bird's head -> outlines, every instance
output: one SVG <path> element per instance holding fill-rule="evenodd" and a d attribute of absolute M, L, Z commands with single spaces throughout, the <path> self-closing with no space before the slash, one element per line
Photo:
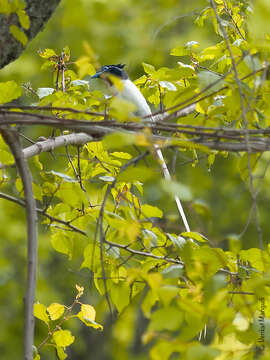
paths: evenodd
<path fill-rule="evenodd" d="M 98 70 L 96 74 L 91 77 L 92 79 L 95 78 L 101 78 L 105 80 L 107 79 L 109 75 L 112 75 L 117 77 L 123 80 L 128 79 L 128 76 L 124 69 L 125 64 L 117 64 L 115 65 L 105 65 L 99 70 Z"/>

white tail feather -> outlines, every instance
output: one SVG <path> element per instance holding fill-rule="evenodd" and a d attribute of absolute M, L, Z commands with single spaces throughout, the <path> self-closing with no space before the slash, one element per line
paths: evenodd
<path fill-rule="evenodd" d="M 122 80 L 124 86 L 123 89 L 119 95 L 123 98 L 135 104 L 137 108 L 138 116 L 142 116 L 152 115 L 152 113 L 150 108 L 143 95 L 136 86 L 131 80 L 127 79 L 128 80 Z M 155 147 L 157 156 L 160 162 L 161 167 L 165 180 L 171 180 L 171 176 L 163 156 L 162 152 L 156 143 L 154 146 Z M 179 196 L 175 196 L 175 201 L 179 212 L 187 232 L 190 232 L 190 228 L 185 215 Z M 153 121 L 152 116 L 151 116 L 151 120 Z"/>

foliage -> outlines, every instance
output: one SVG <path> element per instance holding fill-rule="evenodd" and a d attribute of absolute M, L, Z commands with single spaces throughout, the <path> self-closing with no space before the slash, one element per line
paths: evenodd
<path fill-rule="evenodd" d="M 41 242 L 40 255 L 43 266 L 50 264 L 49 257 L 68 264 L 58 268 L 52 261 L 52 273 L 48 276 L 41 274 L 34 314 L 47 328 L 47 332 L 38 322 L 35 359 L 53 358 L 52 348 L 59 359 L 76 358 L 67 347 L 80 341 L 79 327 L 70 320 L 76 317 L 88 327 L 90 336 L 103 336 L 95 330 L 112 326 L 109 359 L 221 359 L 266 359 L 269 355 L 269 298 L 270 246 L 263 243 L 258 209 L 258 189 L 269 184 L 266 172 L 269 161 L 267 156 L 249 147 L 254 133 L 258 142 L 263 141 L 269 124 L 269 81 L 268 68 L 270 37 L 265 31 L 254 31 L 253 15 L 264 23 L 269 7 L 267 0 L 260 0 L 254 10 L 250 1 L 216 0 L 196 13 L 195 25 L 207 31 L 211 25 L 213 43 L 202 47 L 196 37 L 172 48 L 170 64 L 166 68 L 148 60 L 142 63 L 144 74 L 134 81 L 152 107 L 154 113 L 166 109 L 167 128 L 158 128 L 160 137 L 154 135 L 148 122 L 144 120 L 143 129 L 135 130 L 143 122 L 133 114 L 134 106 L 99 90 L 99 80 L 89 80 L 97 65 L 97 56 L 90 45 L 86 45 L 87 57 L 73 58 L 71 45 L 67 46 L 60 52 L 50 47 L 38 51 L 42 62 L 41 71 L 53 77 L 53 81 L 37 88 L 31 84 L 24 88 L 33 95 L 30 110 L 17 103 L 6 109 L 2 105 L 0 111 L 31 117 L 40 116 L 49 127 L 38 127 L 34 132 L 28 125 L 18 130 L 26 136 L 48 136 L 55 120 L 62 122 L 66 135 L 72 133 L 76 120 L 80 131 L 81 120 L 87 121 L 92 140 L 83 145 L 69 146 L 35 156 L 29 160 L 34 179 L 33 190 L 41 216 L 41 240 L 50 238 L 50 244 Z M 5 143 L 1 138 L 0 198 L 10 193 L 21 206 L 24 195 L 21 180 L 12 167 L 13 159 Z M 154 142 L 164 149 L 170 158 L 168 147 L 174 148 L 176 158 L 184 158 L 190 165 L 179 182 L 161 180 L 159 165 L 155 158 Z M 17 256 L 22 263 L 25 243 L 21 237 L 22 227 L 14 213 L 21 215 L 15 205 L 7 204 L 1 219 L 9 223 L 11 234 L 3 228 L 2 237 L 10 240 L 11 249 L 19 245 Z M 132 8 L 131 1 L 124 4 L 119 0 L 112 7 L 98 0 L 87 6 L 94 7 L 100 24 L 90 30 L 95 34 L 100 30 L 104 35 L 103 21 L 114 22 L 122 11 L 137 11 L 141 1 Z M 23 90 L 14 80 L 0 82 L 0 103 L 5 104 L 20 98 Z M 3 257 L 0 264 L 6 289 L 1 295 L 6 307 L 15 285 L 7 280 L 13 276 L 10 263 Z M 185 231 L 173 207 L 174 195 L 179 195 L 188 211 L 192 231 Z M 78 292 L 71 306 L 61 305 L 70 302 L 73 287 L 86 275 L 84 287 L 91 288 L 91 305 L 80 302 L 85 288 L 76 286 Z M 240 186 L 248 189 L 252 202 L 248 207 L 243 199 L 242 214 L 236 212 L 235 198 Z M 248 211 L 254 214 L 255 224 L 247 245 L 240 239 L 250 235 L 241 232 L 239 224 L 246 223 Z M 95 126 L 110 128 L 112 118 L 117 121 L 117 130 L 104 137 L 94 133 Z M 229 141 L 246 145 L 246 150 L 230 156 L 224 149 Z M 200 166 L 209 170 L 219 168 L 218 182 L 207 178 Z M 159 1 L 168 14 L 177 8 L 176 1 Z M 196 110 L 182 119 L 177 112 L 193 104 Z M 217 238 L 211 229 L 217 218 L 222 222 Z M 261 222 L 268 231 L 267 207 L 264 208 Z M 223 150 L 211 150 L 210 142 L 224 146 Z M 66 266 L 76 273 L 71 280 Z M 9 257 L 8 246 L 4 243 L 4 253 Z M 147 4 L 144 9 L 159 13 Z M 67 299 L 60 300 L 62 288 Z M 70 10 L 66 15 L 65 22 L 72 16 Z M 122 132 L 120 125 L 131 131 Z M 65 257 L 53 253 L 50 247 Z M 19 284 L 22 274 L 16 274 Z M 251 131 L 261 131 L 259 136 Z M 218 244 L 225 236 L 226 242 Z M 117 80 L 111 79 L 118 88 Z M 238 186 L 232 189 L 232 182 Z"/>

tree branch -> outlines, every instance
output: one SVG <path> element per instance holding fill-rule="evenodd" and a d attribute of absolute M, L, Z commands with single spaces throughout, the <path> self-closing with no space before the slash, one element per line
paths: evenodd
<path fill-rule="evenodd" d="M 46 213 L 43 209 L 37 208 L 36 209 L 37 213 L 43 216 L 48 218 L 51 222 L 56 222 L 66 226 L 67 227 L 68 227 L 73 231 L 77 232 L 85 236 L 87 235 L 86 232 L 72 225 L 70 221 L 65 221 L 54 217 Z M 13 202 L 23 207 L 25 207 L 25 201 L 21 199 L 16 198 L 7 194 L 0 192 L 0 198 L 5 199 L 9 201 Z"/>
<path fill-rule="evenodd" d="M 0 131 L 5 141 L 13 154 L 23 185 L 25 200 L 27 223 L 28 252 L 27 263 L 27 284 L 25 297 L 24 326 L 24 360 L 32 360 L 33 356 L 34 328 L 34 323 L 33 308 L 35 296 L 36 284 L 37 260 L 38 239 L 37 238 L 37 217 L 35 200 L 34 198 L 32 184 L 32 175 L 22 151 L 17 130 L 7 127 L 1 126 Z"/>

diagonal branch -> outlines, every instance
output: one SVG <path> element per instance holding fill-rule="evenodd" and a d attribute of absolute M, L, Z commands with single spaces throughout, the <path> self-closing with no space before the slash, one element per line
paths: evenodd
<path fill-rule="evenodd" d="M 61 219 L 54 217 L 45 212 L 43 209 L 37 208 L 36 209 L 37 213 L 43 216 L 48 218 L 51 222 L 56 222 L 61 224 L 67 227 L 71 230 L 75 232 L 77 232 L 85 236 L 87 235 L 85 231 L 76 227 L 77 226 L 72 225 L 70 221 L 65 221 Z M 5 199 L 9 201 L 13 202 L 23 207 L 25 207 L 25 201 L 21 199 L 16 198 L 7 194 L 0 192 L 0 198 Z"/>

